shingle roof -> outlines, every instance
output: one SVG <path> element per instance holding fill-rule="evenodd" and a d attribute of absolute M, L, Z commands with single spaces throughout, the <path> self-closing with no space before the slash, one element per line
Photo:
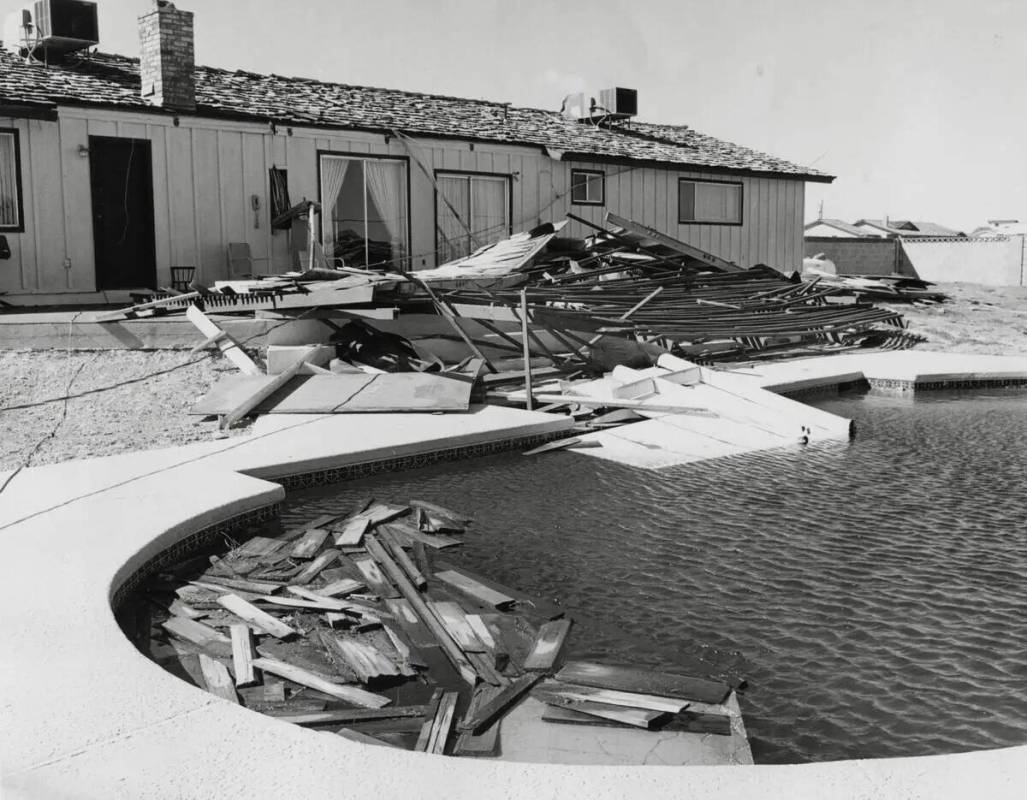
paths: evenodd
<path fill-rule="evenodd" d="M 631 122 L 629 126 L 597 126 L 568 119 L 553 111 L 508 106 L 498 103 L 237 71 L 196 67 L 196 115 L 277 121 L 286 124 L 383 131 L 397 128 L 406 133 L 535 146 L 558 150 L 573 158 L 619 159 L 744 172 L 766 173 L 828 183 L 832 176 L 698 133 L 686 127 Z M 7 51 L 0 51 L 0 102 L 112 106 L 167 114 L 140 96 L 139 60 L 116 55 L 95 53 L 70 58 L 56 66 L 31 65 Z"/>
<path fill-rule="evenodd" d="M 918 236 L 927 237 L 953 237 L 964 236 L 964 233 L 932 222 L 894 219 L 889 218 L 887 226 L 883 220 L 875 219 L 860 219 L 857 224 L 865 223 L 901 236 L 912 237 Z"/>
<path fill-rule="evenodd" d="M 824 224 L 833 227 L 857 237 L 862 237 L 868 235 L 865 230 L 841 220 L 830 218 L 822 218 L 810 223 L 805 226 L 807 230 L 817 225 Z"/>

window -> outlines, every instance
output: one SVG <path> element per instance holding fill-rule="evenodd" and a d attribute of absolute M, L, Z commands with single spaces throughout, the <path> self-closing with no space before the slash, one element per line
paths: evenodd
<path fill-rule="evenodd" d="M 571 169 L 571 200 L 572 204 L 595 205 L 603 205 L 605 201 L 605 174 L 601 171 L 577 169 Z"/>
<path fill-rule="evenodd" d="M 493 243 L 510 235 L 511 225 L 510 193 L 511 191 L 510 176 L 466 173 L 440 173 L 436 173 L 438 192 L 436 200 L 436 234 L 439 264 L 462 258 L 480 247 Z"/>
<path fill-rule="evenodd" d="M 21 190 L 20 158 L 18 132 L 10 129 L 0 129 L 0 232 L 20 232 L 24 230 Z"/>
<path fill-rule="evenodd" d="M 679 179 L 679 223 L 733 224 L 738 225 L 742 224 L 742 200 L 743 192 L 741 183 L 735 183 Z"/>
<path fill-rule="evenodd" d="M 374 158 L 323 153 L 320 160 L 321 196 L 322 201 L 321 232 L 326 258 L 340 265 L 357 266 L 375 266 L 400 263 L 408 257 L 408 181 L 406 159 Z"/>

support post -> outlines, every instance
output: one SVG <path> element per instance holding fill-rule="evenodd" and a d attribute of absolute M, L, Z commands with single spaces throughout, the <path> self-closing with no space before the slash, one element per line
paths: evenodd
<path fill-rule="evenodd" d="M 532 394 L 532 379 L 530 359 L 531 357 L 529 344 L 527 302 L 527 296 L 526 289 L 521 289 L 520 296 L 520 308 L 522 339 L 523 362 L 525 380 L 526 402 L 526 409 L 531 412 L 534 406 Z"/>

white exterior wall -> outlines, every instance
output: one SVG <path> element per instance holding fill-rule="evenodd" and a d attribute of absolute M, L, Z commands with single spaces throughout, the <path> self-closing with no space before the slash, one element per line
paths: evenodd
<path fill-rule="evenodd" d="M 410 156 L 402 142 L 382 134 L 293 128 L 291 136 L 283 125 L 273 134 L 269 125 L 182 116 L 177 127 L 170 116 L 62 106 L 57 121 L 0 118 L 0 126 L 19 130 L 25 232 L 6 234 L 13 258 L 0 262 L 0 293 L 55 296 L 49 302 L 85 300 L 95 289 L 89 160 L 77 152 L 90 135 L 145 139 L 152 143 L 155 237 L 158 284 L 170 285 L 170 266 L 196 265 L 198 279 L 206 283 L 227 276 L 227 242 L 249 242 L 254 259 L 267 259 L 275 272 L 291 268 L 288 232 L 270 230 L 268 168 L 287 168 L 290 201 L 318 196 L 317 151 Z M 606 209 L 650 226 L 746 267 L 761 263 L 789 271 L 802 265 L 804 186 L 803 181 L 731 176 L 590 162 L 557 162 L 535 148 L 418 138 L 418 154 L 432 169 L 511 174 L 513 231 L 563 219 L 568 211 L 600 224 Z M 677 181 L 679 177 L 740 181 L 744 190 L 743 225 L 678 225 L 677 220 Z M 417 269 L 435 265 L 435 188 L 412 159 L 409 164 L 411 236 L 410 249 Z M 569 194 L 570 172 L 575 166 L 607 173 L 605 206 L 571 205 Z M 250 195 L 261 197 L 260 226 L 255 228 Z M 572 221 L 566 235 L 585 236 L 591 230 Z"/>

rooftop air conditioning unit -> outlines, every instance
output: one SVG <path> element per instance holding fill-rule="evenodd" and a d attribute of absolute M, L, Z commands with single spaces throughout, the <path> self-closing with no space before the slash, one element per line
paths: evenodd
<path fill-rule="evenodd" d="M 61 55 L 87 48 L 99 44 L 97 12 L 97 3 L 80 0 L 36 0 L 34 7 L 34 21 L 38 37 L 38 47 L 50 55 Z"/>
<path fill-rule="evenodd" d="M 624 119 L 638 115 L 637 96 L 637 89 L 619 88 L 602 89 L 600 93 L 599 110 L 606 118 Z"/>

